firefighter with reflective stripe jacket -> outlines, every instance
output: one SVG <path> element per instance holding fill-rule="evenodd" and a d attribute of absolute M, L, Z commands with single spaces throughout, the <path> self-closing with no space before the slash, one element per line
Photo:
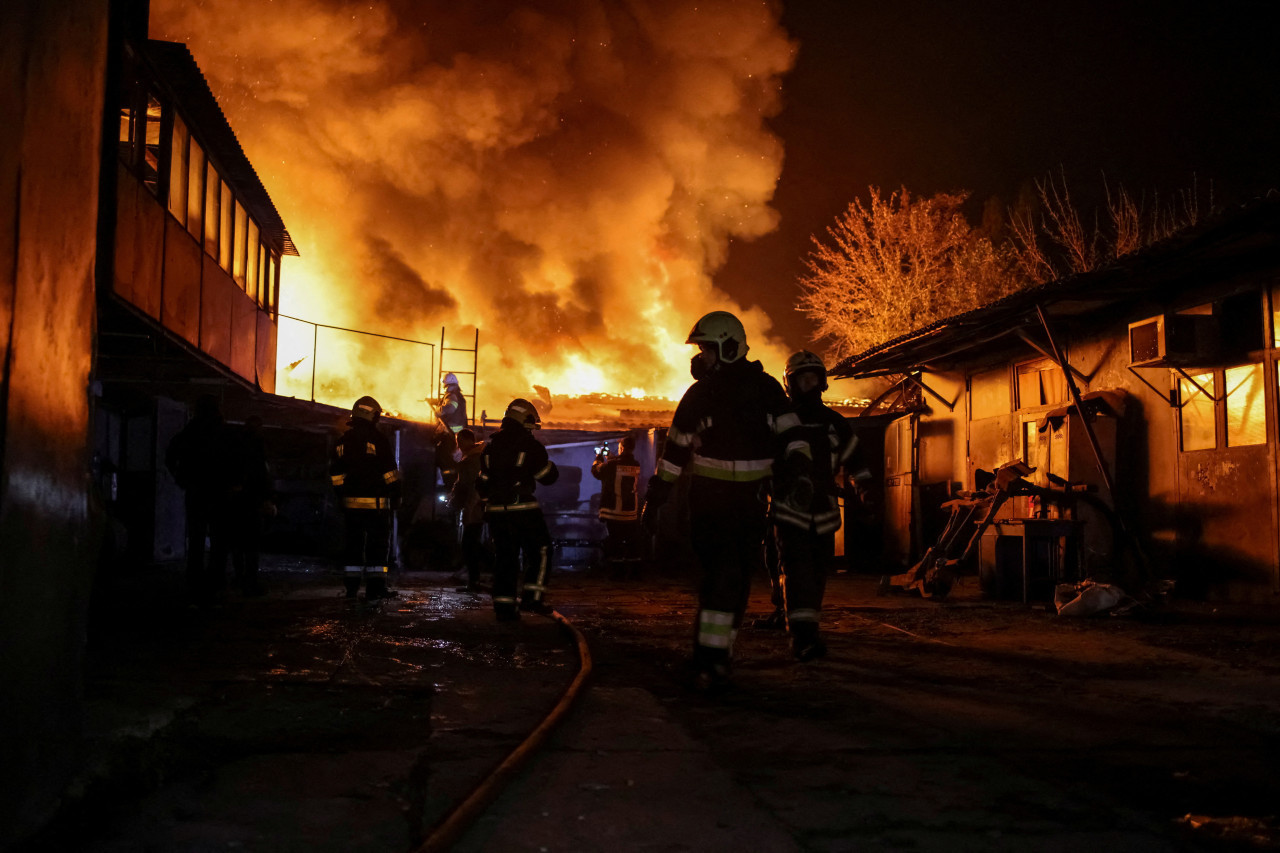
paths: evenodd
<path fill-rule="evenodd" d="M 387 587 L 392 512 L 398 503 L 402 488 L 400 475 L 390 441 L 377 425 L 383 411 L 375 398 L 364 396 L 355 402 L 347 429 L 331 452 L 330 467 L 331 480 L 343 508 L 344 529 L 344 586 L 347 599 L 356 599 L 362 578 L 366 584 L 366 599 L 372 601 L 395 596 Z"/>
<path fill-rule="evenodd" d="M 744 358 L 748 350 L 743 326 L 733 314 L 717 311 L 700 318 L 686 341 L 701 348 L 690 364 L 694 381 L 677 406 L 655 474 L 648 486 L 644 516 L 647 528 L 656 528 L 657 513 L 681 474 L 688 471 L 691 543 L 701 570 L 693 660 L 698 688 L 715 688 L 727 680 L 732 653 L 732 645 L 748 602 L 751 574 L 760 567 L 767 522 L 769 483 L 781 436 L 793 422 L 786 395 L 777 380 L 765 373 L 760 363 Z"/>
<path fill-rule="evenodd" d="M 793 655 L 803 662 L 825 655 L 827 649 L 819 633 L 820 614 L 829 564 L 834 554 L 834 534 L 842 522 L 837 496 L 838 478 L 849 470 L 858 441 L 846 419 L 822 403 L 821 394 L 828 387 L 825 367 L 819 356 L 803 350 L 789 357 L 785 370 L 785 385 L 800 424 L 788 436 L 793 441 L 802 441 L 808 446 L 807 454 L 796 454 L 778 463 L 772 512 L 780 561 L 780 583 Z"/>
<path fill-rule="evenodd" d="M 521 609 L 543 611 L 548 578 L 551 538 L 542 510 L 534 494 L 537 484 L 550 485 L 558 479 L 558 470 L 543 445 L 533 437 L 532 430 L 542 427 L 536 409 L 528 400 L 517 398 L 507 408 L 498 431 L 487 442 L 482 453 L 476 489 L 485 502 L 485 516 L 496 551 L 493 586 L 493 606 L 499 622 L 518 619 L 517 595 Z M 522 562 L 524 569 L 522 585 L 520 572 Z"/>
<path fill-rule="evenodd" d="M 638 489 L 641 467 L 634 454 L 636 436 L 629 434 L 620 439 L 618 455 L 610 458 L 607 446 L 601 447 L 591 468 L 592 476 L 601 481 L 599 517 L 606 525 L 607 533 L 605 544 L 606 560 L 616 575 L 635 568 L 642 558 L 644 540 L 642 534 Z"/>

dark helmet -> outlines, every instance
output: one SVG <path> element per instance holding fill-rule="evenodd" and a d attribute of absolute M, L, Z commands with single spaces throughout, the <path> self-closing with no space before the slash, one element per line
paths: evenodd
<path fill-rule="evenodd" d="M 375 399 L 370 396 L 362 396 L 353 405 L 351 417 L 351 423 L 358 419 L 367 421 L 374 424 L 377 423 L 382 413 L 382 409 L 379 403 Z"/>
<path fill-rule="evenodd" d="M 524 398 L 515 398 L 508 406 L 504 414 L 504 419 L 510 418 L 529 430 L 541 429 L 541 422 L 537 411 L 533 404 Z"/>
<path fill-rule="evenodd" d="M 717 348 L 719 361 L 723 363 L 732 363 L 745 356 L 748 351 L 744 327 L 739 319 L 731 313 L 722 311 L 713 311 L 699 319 L 689 334 L 686 344 L 714 344 Z"/>
<path fill-rule="evenodd" d="M 793 377 L 804 371 L 811 371 L 818 374 L 820 382 L 817 388 L 819 392 L 827 390 L 828 385 L 825 365 L 820 357 L 809 351 L 798 351 L 788 358 L 784 373 L 786 388 L 789 393 L 795 393 L 796 389 L 793 386 Z"/>

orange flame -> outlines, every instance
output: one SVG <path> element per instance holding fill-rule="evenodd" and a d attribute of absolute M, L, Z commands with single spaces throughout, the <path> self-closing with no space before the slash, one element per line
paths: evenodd
<path fill-rule="evenodd" d="M 782 163 L 782 147 L 764 123 L 780 107 L 780 78 L 792 64 L 794 47 L 780 26 L 777 2 L 646 0 L 623 4 L 594 0 L 567 3 L 483 4 L 274 0 L 247 13 L 233 0 L 152 0 L 152 36 L 188 44 L 289 228 L 302 257 L 288 259 L 282 274 L 281 309 L 286 315 L 435 343 L 446 327 L 449 347 L 468 347 L 480 329 L 478 406 L 494 413 L 538 384 L 558 394 L 642 391 L 676 400 L 689 383 L 686 332 L 706 310 L 732 310 L 745 321 L 753 356 L 775 372 L 787 354 L 761 310 L 742 307 L 713 287 L 710 275 L 723 263 L 730 238 L 754 238 L 775 228 L 777 213 L 769 206 Z M 317 399 L 343 406 L 366 392 L 407 417 L 431 418 L 425 400 L 440 392 L 425 348 L 308 327 L 281 321 L 278 393 L 307 397 L 314 366 Z M 471 366 L 447 355 L 442 367 L 465 373 Z"/>

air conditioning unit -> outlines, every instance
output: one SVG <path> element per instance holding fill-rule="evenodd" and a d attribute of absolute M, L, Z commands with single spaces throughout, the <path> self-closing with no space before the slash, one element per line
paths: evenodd
<path fill-rule="evenodd" d="M 1134 367 L 1190 367 L 1207 366 L 1213 359 L 1219 347 L 1218 321 L 1216 315 L 1167 313 L 1129 324 L 1130 365 Z"/>

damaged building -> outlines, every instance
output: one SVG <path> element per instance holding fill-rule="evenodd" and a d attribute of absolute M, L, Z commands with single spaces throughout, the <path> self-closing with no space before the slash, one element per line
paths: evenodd
<path fill-rule="evenodd" d="M 1069 513 L 1030 493 L 1011 496 L 973 549 L 967 569 L 998 580 L 1009 574 L 1024 597 L 1023 568 L 1042 596 L 1054 581 L 1103 578 L 1134 588 L 1172 579 L 1181 595 L 1251 602 L 1271 601 L 1280 588 L 1279 493 L 1277 487 L 1277 359 L 1280 331 L 1280 198 L 1271 196 L 1229 211 L 1099 270 L 1046 283 L 920 329 L 842 361 L 832 375 L 884 379 L 890 387 L 866 412 L 886 419 L 884 496 L 886 553 L 900 566 L 916 561 L 945 526 L 948 500 L 987 483 L 988 473 L 1017 460 L 1036 470 L 1025 481 L 1043 489 L 1069 489 L 1091 496 Z"/>

